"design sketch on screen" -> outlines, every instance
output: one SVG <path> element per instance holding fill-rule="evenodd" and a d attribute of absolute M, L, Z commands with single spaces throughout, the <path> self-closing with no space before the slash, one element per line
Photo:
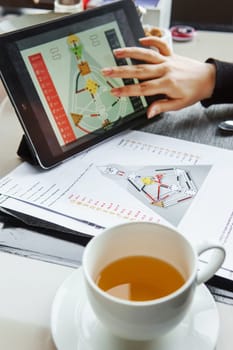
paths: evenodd
<path fill-rule="evenodd" d="M 123 118 L 143 109 L 146 107 L 147 103 L 144 97 L 123 97 L 119 98 L 114 96 L 110 93 L 111 88 L 136 82 L 137 81 L 132 79 L 106 78 L 101 74 L 101 68 L 105 66 L 126 64 L 131 61 L 125 59 L 115 60 L 113 53 L 113 49 L 124 46 L 124 41 L 117 23 L 113 21 L 95 28 L 71 34 L 67 36 L 26 49 L 21 51 L 23 58 L 35 87 L 60 145 L 63 146 L 91 133 L 102 133 L 120 122 Z"/>
<path fill-rule="evenodd" d="M 98 166 L 98 170 L 105 176 L 115 181 L 120 185 L 153 210 L 155 211 L 174 225 L 177 225 L 182 218 L 198 192 L 211 167 L 210 165 L 194 166 L 163 166 L 146 166 L 141 168 L 133 167 L 127 167 L 117 164 L 107 164 L 109 165 Z"/>

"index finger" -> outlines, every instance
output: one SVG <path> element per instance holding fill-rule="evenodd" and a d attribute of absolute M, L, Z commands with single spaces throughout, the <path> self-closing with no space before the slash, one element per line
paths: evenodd
<path fill-rule="evenodd" d="M 114 50 L 114 54 L 116 58 L 129 58 L 137 60 L 155 64 L 164 62 L 165 58 L 158 52 L 152 49 L 147 48 L 133 47 L 124 47 L 126 48 L 122 48 L 116 49 Z"/>

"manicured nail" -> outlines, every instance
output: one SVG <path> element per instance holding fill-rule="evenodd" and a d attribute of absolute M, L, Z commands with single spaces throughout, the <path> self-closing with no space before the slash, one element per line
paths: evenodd
<path fill-rule="evenodd" d="M 119 49 L 117 49 L 113 50 L 115 56 L 117 56 L 117 57 L 122 55 L 123 51 L 121 48 Z"/>
<path fill-rule="evenodd" d="M 120 96 L 120 89 L 116 88 L 112 88 L 114 89 L 111 89 L 111 94 L 115 96 Z"/>
<path fill-rule="evenodd" d="M 106 68 L 104 68 L 101 70 L 103 75 L 108 76 L 112 74 L 113 70 L 112 68 L 108 67 Z"/>

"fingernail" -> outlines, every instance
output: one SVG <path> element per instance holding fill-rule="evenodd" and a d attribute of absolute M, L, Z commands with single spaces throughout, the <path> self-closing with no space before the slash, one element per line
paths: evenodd
<path fill-rule="evenodd" d="M 150 119 L 157 115 L 158 114 L 159 114 L 158 108 L 156 107 L 154 107 L 148 112 L 147 117 L 149 119 Z"/>
<path fill-rule="evenodd" d="M 114 49 L 113 52 L 115 56 L 120 56 L 123 52 L 123 50 L 121 49 Z"/>
<path fill-rule="evenodd" d="M 110 68 L 106 67 L 108 68 L 104 68 L 101 70 L 103 75 L 107 75 L 105 76 L 112 75 L 110 74 L 114 71 L 112 70 L 114 69 Z"/>
<path fill-rule="evenodd" d="M 120 96 L 120 90 L 118 88 L 114 88 L 111 90 L 111 94 L 115 96 Z"/>

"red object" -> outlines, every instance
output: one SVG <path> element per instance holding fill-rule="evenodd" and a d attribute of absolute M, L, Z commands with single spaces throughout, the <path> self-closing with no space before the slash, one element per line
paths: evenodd
<path fill-rule="evenodd" d="M 60 132 L 60 133 L 65 145 L 69 143 L 76 140 L 76 137 L 70 125 L 70 123 L 58 94 L 43 58 L 39 52 L 38 54 L 34 54 L 28 57 L 39 84 L 46 100 L 54 120 Z"/>
<path fill-rule="evenodd" d="M 178 41 L 189 41 L 193 39 L 196 33 L 196 32 L 194 28 L 189 26 L 178 25 L 171 28 L 170 29 L 172 36 L 173 40 Z"/>
<path fill-rule="evenodd" d="M 83 9 L 86 10 L 87 9 L 87 5 L 89 1 L 90 0 L 83 0 Z"/>

